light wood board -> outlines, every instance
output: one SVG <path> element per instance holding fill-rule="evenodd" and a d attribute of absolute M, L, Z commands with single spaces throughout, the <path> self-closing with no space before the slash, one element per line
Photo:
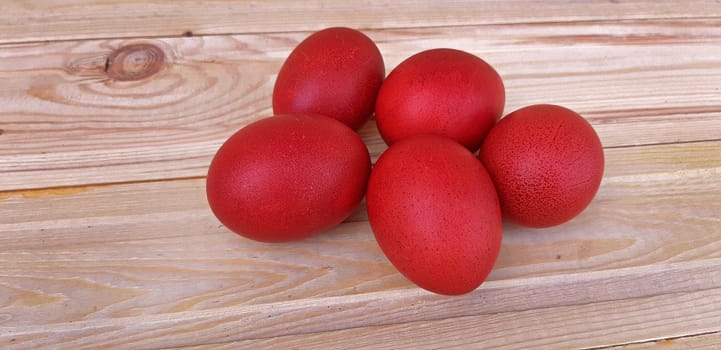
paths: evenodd
<path fill-rule="evenodd" d="M 721 4 L 714 1 L 447 1 L 291 2 L 287 1 L 102 1 L 7 1 L 0 5 L 0 348 L 5 349 L 501 349 L 721 349 Z M 460 297 L 437 296 L 417 288 L 396 272 L 375 243 L 363 206 L 333 230 L 301 242 L 278 244 L 253 243 L 228 231 L 212 215 L 205 200 L 204 179 L 210 159 L 225 138 L 244 125 L 270 114 L 272 86 L 280 65 L 293 47 L 315 30 L 336 24 L 360 28 L 378 43 L 389 71 L 412 53 L 436 47 L 452 47 L 475 53 L 493 65 L 505 79 L 508 111 L 533 103 L 557 103 L 579 111 L 597 130 L 605 147 L 606 171 L 596 199 L 578 218 L 558 227 L 534 231 L 505 223 L 502 252 L 490 277 L 477 291 Z M 386 149 L 372 120 L 360 132 L 374 160 Z"/>

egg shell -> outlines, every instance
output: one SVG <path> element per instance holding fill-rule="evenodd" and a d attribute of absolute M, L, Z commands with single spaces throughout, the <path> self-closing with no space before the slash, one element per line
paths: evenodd
<path fill-rule="evenodd" d="M 505 102 L 505 92 L 503 81 L 494 68 L 478 57 L 460 50 L 442 48 L 424 51 L 411 56 L 393 69 L 381 86 L 376 103 L 375 118 L 380 133 L 387 144 L 391 145 L 399 140 L 409 136 L 429 133 L 446 136 L 455 140 L 472 151 L 476 151 L 489 130 L 502 115 Z"/>
<path fill-rule="evenodd" d="M 381 155 L 371 173 L 367 194 L 367 205 L 368 217 L 377 242 L 390 261 L 403 275 L 420 287 L 439 294 L 455 295 L 467 293 L 477 288 L 488 276 L 498 256 L 502 234 L 502 219 L 497 197 L 490 179 L 481 162 L 469 151 L 461 145 L 445 137 L 434 135 L 419 135 L 404 139 L 394 144 Z"/>
<path fill-rule="evenodd" d="M 328 230 L 348 217 L 359 204 L 364 195 L 370 170 L 370 157 L 367 149 L 357 133 L 338 121 L 324 116 L 298 115 L 279 115 L 251 123 L 234 134 L 220 147 L 212 161 L 208 171 L 206 189 L 208 201 L 214 214 L 229 229 L 250 239 L 266 242 L 277 242 L 297 240 Z"/>
<path fill-rule="evenodd" d="M 274 114 L 297 113 L 310 113 L 326 115 L 342 122 L 355 130 L 359 129 L 372 115 L 377 94 L 385 75 L 385 68 L 382 56 L 374 42 L 362 32 L 350 28 L 334 27 L 316 32 L 305 39 L 291 52 L 282 66 L 276 79 L 272 97 Z"/>
<path fill-rule="evenodd" d="M 558 225 L 568 221 L 580 214 L 592 201 L 601 183 L 604 167 L 604 155 L 601 141 L 591 125 L 581 116 L 572 110 L 556 105 L 543 104 L 529 106 L 519 109 L 501 119 L 488 135 L 479 154 L 496 186 L 504 216 L 511 221 L 524 226 L 540 228 Z"/>

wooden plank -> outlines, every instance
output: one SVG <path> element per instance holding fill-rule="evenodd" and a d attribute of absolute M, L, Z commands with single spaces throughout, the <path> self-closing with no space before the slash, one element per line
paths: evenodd
<path fill-rule="evenodd" d="M 582 336 L 566 338 L 558 334 L 568 324 L 584 324 L 578 319 L 592 311 L 613 318 L 612 328 L 654 322 L 650 335 L 707 331 L 717 315 L 717 298 L 721 297 L 721 156 L 721 141 L 610 149 L 606 176 L 596 200 L 581 216 L 565 225 L 539 231 L 506 225 L 501 256 L 488 282 L 476 292 L 457 298 L 439 297 L 415 288 L 395 271 L 377 247 L 363 214 L 325 234 L 300 242 L 276 245 L 251 242 L 231 234 L 212 217 L 204 200 L 203 179 L 124 184 L 59 190 L 44 190 L 4 193 L 0 203 L 0 247 L 0 295 L 8 296 L 0 304 L 0 343 L 22 349 L 52 345 L 59 349 L 106 347 L 142 349 L 237 341 L 369 327 L 363 337 L 386 333 L 380 325 L 405 324 L 408 329 L 426 329 L 425 324 L 448 326 L 443 319 L 459 319 L 458 332 L 490 322 L 508 330 L 519 316 L 524 321 L 518 344 L 533 344 L 532 330 L 560 311 L 577 315 L 567 320 L 557 316 L 543 339 L 560 345 L 583 341 Z M 621 340 L 612 331 L 589 339 L 608 345 L 643 336 L 639 328 Z M 682 304 L 677 324 L 661 324 L 655 320 L 668 319 L 673 302 Z M 600 323 L 590 322 L 583 331 L 600 332 Z M 645 307 L 662 304 L 662 313 L 650 313 Z"/>
<path fill-rule="evenodd" d="M 0 13 L 0 43 L 109 38 L 281 32 L 317 30 L 328 26 L 348 26 L 366 29 L 424 27 L 510 23 L 537 23 L 612 20 L 712 18 L 721 16 L 721 9 L 713 2 L 697 0 L 685 2 L 683 6 L 674 1 L 597 1 L 575 2 L 557 0 L 540 2 L 527 0 L 519 1 L 484 1 L 458 0 L 441 2 L 424 0 L 376 1 L 366 1 L 361 6 L 355 1 L 329 1 L 315 0 L 302 2 L 286 1 L 241 1 L 211 0 L 200 3 L 188 0 L 170 1 L 116 1 L 44 0 L 29 2 L 21 0 L 3 1 Z"/>
<path fill-rule="evenodd" d="M 295 335 L 218 344 L 184 347 L 185 350 L 213 350 L 269 348 L 276 349 L 403 349 L 408 348 L 423 349 L 597 349 L 606 345 L 630 342 L 655 337 L 692 332 L 717 331 L 721 329 L 721 311 L 717 306 L 721 299 L 721 289 L 707 291 L 604 302 L 494 314 L 356 328 L 336 331 Z"/>
<path fill-rule="evenodd" d="M 500 1 L 305 1 L 153 1 L 9 0 L 0 6 L 0 349 L 64 349 L 409 348 L 456 348 L 715 349 L 721 347 L 721 96 L 721 7 L 713 1 Z M 434 47 L 454 47 L 476 53 L 495 66 L 507 82 L 507 112 L 526 104 L 546 102 L 562 104 L 581 112 L 597 129 L 606 148 L 607 169 L 600 191 L 591 206 L 575 220 L 553 229 L 529 230 L 506 223 L 501 255 L 488 281 L 477 291 L 461 297 L 445 297 L 422 291 L 399 275 L 374 242 L 363 205 L 345 222 L 329 232 L 301 242 L 274 245 L 251 242 L 227 231 L 211 214 L 205 201 L 204 176 L 210 157 L 224 139 L 240 127 L 270 113 L 270 94 L 277 69 L 290 50 L 311 31 L 335 24 L 361 28 L 379 43 L 389 70 L 412 53 Z M 372 121 L 360 132 L 375 159 L 385 148 Z"/>
<path fill-rule="evenodd" d="M 474 293 L 460 297 L 444 297 L 409 289 L 335 297 L 313 298 L 259 305 L 244 305 L 217 309 L 115 318 L 100 318 L 55 324 L 7 328 L 0 336 L 0 344 L 13 345 L 12 349 L 34 349 L 52 344 L 56 349 L 82 349 L 97 348 L 142 349 L 179 347 L 227 342 L 233 347 L 288 348 L 302 344 L 306 347 L 325 348 L 334 343 L 344 349 L 353 344 L 361 348 L 403 348 L 416 343 L 423 348 L 461 348 L 470 344 L 479 344 L 491 348 L 518 349 L 543 346 L 569 348 L 603 346 L 656 338 L 721 330 L 721 311 L 717 306 L 721 299 L 718 258 L 701 264 L 659 265 L 652 268 L 635 268 L 603 273 L 589 273 L 572 277 L 524 279 L 489 283 Z M 654 288 L 638 288 L 649 283 Z M 428 341 L 434 346 L 422 347 Z"/>
<path fill-rule="evenodd" d="M 0 190 L 10 190 L 204 176 L 213 153 L 228 136 L 247 123 L 270 114 L 270 96 L 276 72 L 289 51 L 309 33 L 222 36 L 164 39 L 75 41 L 2 46 L 0 50 L 0 162 Z M 717 93 L 721 75 L 721 20 L 676 21 L 663 20 L 614 23 L 576 23 L 481 26 L 369 31 L 384 53 L 389 70 L 410 54 L 433 47 L 450 46 L 476 53 L 495 66 L 505 79 L 508 98 L 506 112 L 528 104 L 545 102 L 565 105 L 582 113 L 593 123 L 607 147 L 721 139 L 721 94 Z M 372 121 L 360 132 L 375 157 L 385 148 Z M 148 64 L 110 65 L 108 58 L 121 49 L 134 51 L 128 57 Z M 121 80 L 140 76 L 144 73 L 156 72 L 143 80 Z"/>

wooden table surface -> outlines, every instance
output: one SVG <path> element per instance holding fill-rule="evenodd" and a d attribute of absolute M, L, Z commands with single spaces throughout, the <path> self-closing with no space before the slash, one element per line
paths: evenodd
<path fill-rule="evenodd" d="M 0 5 L 0 349 L 457 349 L 476 348 L 501 349 L 721 349 L 721 3 L 717 1 L 288 1 L 237 1 L 5 0 Z M 412 285 L 393 268 L 375 244 L 363 207 L 332 231 L 301 242 L 275 245 L 251 242 L 227 231 L 212 215 L 205 200 L 204 178 L 210 159 L 225 138 L 244 125 L 271 113 L 271 92 L 277 71 L 292 48 L 314 30 L 338 25 L 360 28 L 378 43 L 389 71 L 410 54 L 435 47 L 451 47 L 472 52 L 492 64 L 506 81 L 506 113 L 532 103 L 556 103 L 577 110 L 594 125 L 605 147 L 606 173 L 595 201 L 578 218 L 555 228 L 534 231 L 506 224 L 501 255 L 488 281 L 472 293 L 458 297 L 435 296 Z M 375 160 L 385 148 L 372 121 L 360 131 Z"/>

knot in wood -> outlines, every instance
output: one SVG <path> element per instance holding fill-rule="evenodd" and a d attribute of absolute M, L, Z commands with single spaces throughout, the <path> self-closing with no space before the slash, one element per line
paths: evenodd
<path fill-rule="evenodd" d="M 161 70 L 165 63 L 166 59 L 165 53 L 158 47 L 152 44 L 141 43 L 137 44 L 133 44 L 121 47 L 112 52 L 108 58 L 106 67 L 107 73 L 110 78 L 121 81 L 129 81 L 140 80 L 151 76 Z"/>

